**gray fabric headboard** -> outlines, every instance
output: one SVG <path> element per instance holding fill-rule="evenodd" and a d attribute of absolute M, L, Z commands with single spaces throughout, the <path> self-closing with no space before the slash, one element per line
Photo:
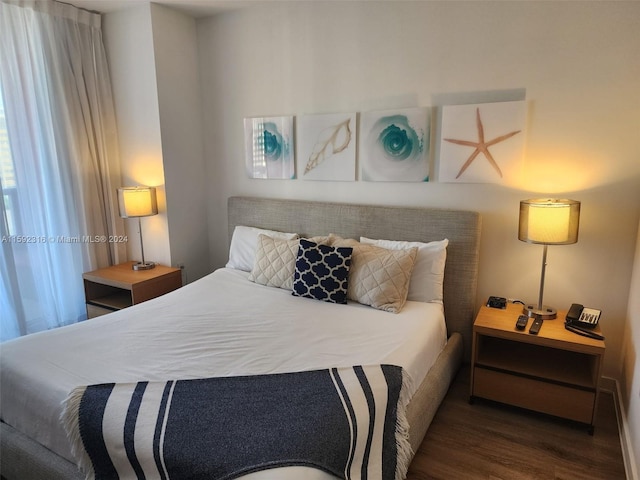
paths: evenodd
<path fill-rule="evenodd" d="M 246 197 L 229 197 L 228 203 L 229 242 L 235 226 L 242 225 L 295 233 L 305 236 L 323 235 L 334 233 L 344 237 L 357 239 L 361 236 L 372 238 L 428 242 L 447 238 L 449 242 L 445 272 L 444 289 L 445 316 L 449 334 L 457 330 L 464 336 L 465 358 L 470 359 L 472 323 L 475 316 L 481 222 L 480 213 L 469 211 L 423 208 L 391 207 Z"/>

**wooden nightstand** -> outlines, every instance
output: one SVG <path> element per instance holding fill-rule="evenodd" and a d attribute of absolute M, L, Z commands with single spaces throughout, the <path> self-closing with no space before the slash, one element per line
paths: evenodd
<path fill-rule="evenodd" d="M 516 319 L 523 312 L 520 304 L 508 304 L 506 310 L 482 306 L 476 318 L 473 329 L 473 341 L 470 400 L 480 397 L 588 424 L 589 432 L 593 434 L 593 426 L 598 398 L 598 388 L 605 351 L 605 341 L 588 338 L 568 331 L 564 327 L 565 311 L 558 311 L 557 319 L 545 320 L 538 335 L 527 333 L 533 321 L 529 319 L 526 329 L 522 332 L 515 328 Z M 598 326 L 595 331 L 601 333 Z"/>
<path fill-rule="evenodd" d="M 174 290 L 182 286 L 181 269 L 157 265 L 154 269 L 133 271 L 131 267 L 134 261 L 121 264 L 89 272 L 83 274 L 85 297 L 88 318 L 92 318 L 125 308 L 159 296 Z"/>

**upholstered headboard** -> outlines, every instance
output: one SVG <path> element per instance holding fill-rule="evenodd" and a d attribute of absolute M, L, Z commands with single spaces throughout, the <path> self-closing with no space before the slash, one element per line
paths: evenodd
<path fill-rule="evenodd" d="M 449 334 L 456 331 L 464 335 L 465 357 L 470 358 L 472 325 L 475 314 L 481 220 L 478 212 L 443 209 L 392 207 L 247 197 L 230 197 L 228 201 L 229 242 L 235 226 L 242 225 L 295 233 L 305 236 L 323 235 L 334 233 L 347 238 L 357 238 L 364 236 L 371 238 L 427 242 L 448 238 L 447 257 L 444 284 L 444 300 L 446 321 Z"/>

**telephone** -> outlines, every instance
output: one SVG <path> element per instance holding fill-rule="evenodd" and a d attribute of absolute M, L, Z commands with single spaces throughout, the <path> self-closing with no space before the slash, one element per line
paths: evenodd
<path fill-rule="evenodd" d="M 489 307 L 493 308 L 506 309 L 507 299 L 503 297 L 491 296 L 490 296 L 488 300 L 486 305 Z"/>
<path fill-rule="evenodd" d="M 565 328 L 568 330 L 581 335 L 600 340 L 604 340 L 604 337 L 592 331 L 597 325 L 601 315 L 601 311 L 596 309 L 582 307 L 584 306 L 580 304 L 572 304 L 566 316 L 565 323 Z"/>

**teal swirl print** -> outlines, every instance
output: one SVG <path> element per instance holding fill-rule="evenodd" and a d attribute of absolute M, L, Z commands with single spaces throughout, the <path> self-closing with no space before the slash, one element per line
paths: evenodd
<path fill-rule="evenodd" d="M 257 138 L 259 144 L 259 148 L 264 151 L 267 162 L 281 161 L 283 157 L 283 150 L 285 153 L 288 149 L 288 144 L 285 143 L 281 134 L 278 130 L 277 125 L 272 122 L 266 122 L 264 125 L 264 130 L 262 135 Z"/>
<path fill-rule="evenodd" d="M 367 132 L 363 147 L 362 172 L 363 180 L 370 181 L 428 181 L 428 118 L 425 109 L 413 109 L 406 113 L 398 112 L 394 114 L 378 115 L 373 119 L 369 119 L 369 124 L 365 126 Z"/>
<path fill-rule="evenodd" d="M 396 115 L 391 117 L 384 117 L 378 121 L 374 127 L 374 130 L 381 130 L 377 139 L 377 143 L 383 154 L 388 160 L 395 161 L 403 161 L 421 155 L 424 149 L 424 145 L 422 140 L 418 136 L 413 128 L 409 126 L 407 117 L 402 115 Z"/>

